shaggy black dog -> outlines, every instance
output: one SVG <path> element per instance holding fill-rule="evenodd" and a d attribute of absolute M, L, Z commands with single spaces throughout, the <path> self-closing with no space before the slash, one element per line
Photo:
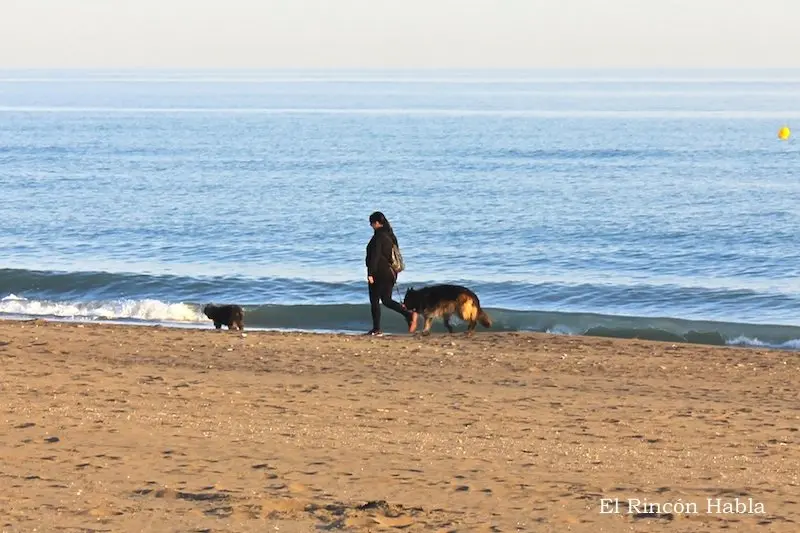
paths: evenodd
<path fill-rule="evenodd" d="M 244 330 L 244 311 L 242 307 L 238 305 L 220 305 L 208 304 L 203 308 L 203 312 L 209 319 L 213 320 L 216 329 L 221 329 L 221 325 L 225 325 L 230 329 Z"/>

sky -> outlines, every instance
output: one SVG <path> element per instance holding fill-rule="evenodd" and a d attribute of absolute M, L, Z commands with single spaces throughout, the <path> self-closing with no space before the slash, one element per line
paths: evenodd
<path fill-rule="evenodd" d="M 800 67 L 800 0 L 0 0 L 0 68 L 399 68 L 743 68 Z"/>

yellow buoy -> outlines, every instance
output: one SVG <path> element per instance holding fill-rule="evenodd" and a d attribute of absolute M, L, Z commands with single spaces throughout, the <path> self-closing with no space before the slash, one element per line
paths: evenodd
<path fill-rule="evenodd" d="M 790 137 L 791 133 L 791 132 L 788 126 L 784 126 L 779 129 L 778 134 L 778 138 L 781 140 L 786 140 Z"/>

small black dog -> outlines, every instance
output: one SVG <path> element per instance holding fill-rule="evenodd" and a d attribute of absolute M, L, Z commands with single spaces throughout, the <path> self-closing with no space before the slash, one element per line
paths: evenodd
<path fill-rule="evenodd" d="M 203 308 L 203 312 L 209 319 L 213 320 L 216 329 L 221 329 L 222 324 L 228 326 L 229 330 L 235 328 L 239 330 L 244 330 L 244 311 L 242 307 L 238 305 L 220 305 L 208 304 Z"/>

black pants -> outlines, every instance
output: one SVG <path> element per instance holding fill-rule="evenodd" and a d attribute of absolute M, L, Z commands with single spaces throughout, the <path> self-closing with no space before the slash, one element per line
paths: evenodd
<path fill-rule="evenodd" d="M 381 310 L 380 303 L 382 302 L 386 307 L 395 311 L 403 315 L 408 320 L 412 313 L 404 308 L 400 303 L 392 299 L 392 292 L 395 282 L 395 278 L 388 275 L 373 278 L 373 283 L 369 285 L 369 293 L 373 326 L 373 330 L 381 330 Z"/>

